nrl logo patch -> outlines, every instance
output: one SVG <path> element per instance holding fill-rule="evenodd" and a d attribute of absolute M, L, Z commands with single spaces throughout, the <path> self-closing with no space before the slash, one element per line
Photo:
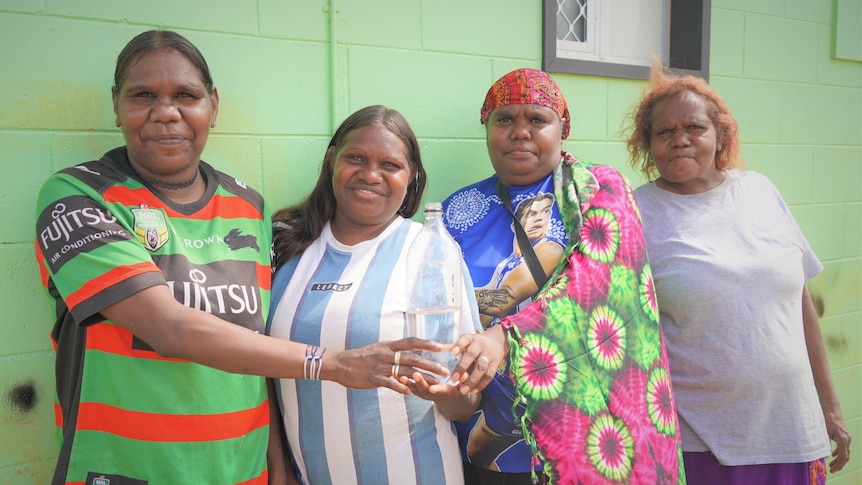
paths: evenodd
<path fill-rule="evenodd" d="M 150 251 L 155 251 L 162 247 L 169 240 L 169 234 L 164 213 L 158 209 L 150 209 L 147 204 L 141 204 L 139 209 L 130 209 L 134 217 L 134 233 L 138 240 Z"/>

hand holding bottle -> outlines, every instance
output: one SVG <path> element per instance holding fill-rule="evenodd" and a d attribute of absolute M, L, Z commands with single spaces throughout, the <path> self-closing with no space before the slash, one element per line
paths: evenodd
<path fill-rule="evenodd" d="M 414 241 L 408 253 L 408 306 L 407 313 L 408 335 L 437 342 L 441 344 L 453 344 L 457 338 L 460 326 L 462 281 L 462 262 L 460 248 L 448 232 L 442 220 L 442 205 L 438 202 L 426 203 L 424 227 Z M 421 356 L 441 364 L 451 371 L 457 362 L 457 358 L 449 352 L 432 352 L 422 351 Z"/>

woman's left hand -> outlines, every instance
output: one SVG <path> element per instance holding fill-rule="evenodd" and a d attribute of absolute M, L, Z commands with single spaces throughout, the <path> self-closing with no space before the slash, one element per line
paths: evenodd
<path fill-rule="evenodd" d="M 828 463 L 831 474 L 841 470 L 850 459 L 850 444 L 852 439 L 842 416 L 827 416 L 827 420 L 826 424 L 830 440 L 835 442 L 836 446 L 830 455 L 835 458 Z"/>

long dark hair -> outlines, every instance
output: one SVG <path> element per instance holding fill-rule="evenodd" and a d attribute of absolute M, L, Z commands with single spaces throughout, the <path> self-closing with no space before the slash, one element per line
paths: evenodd
<path fill-rule="evenodd" d="M 404 200 L 397 214 L 408 219 L 416 213 L 420 205 L 427 178 L 421 159 L 418 141 L 406 120 L 399 112 L 381 105 L 373 105 L 358 110 L 343 121 L 329 142 L 327 153 L 322 162 L 319 177 L 314 188 L 304 201 L 298 204 L 281 209 L 273 214 L 274 229 L 273 240 L 274 255 L 273 264 L 276 269 L 295 256 L 300 254 L 315 240 L 319 237 L 326 223 L 334 217 L 336 208 L 336 201 L 332 186 L 334 157 L 342 147 L 349 133 L 357 129 L 374 124 L 380 125 L 399 137 L 407 148 L 408 161 L 413 173 L 412 180 L 408 186 Z"/>
<path fill-rule="evenodd" d="M 129 41 L 118 56 L 116 65 L 112 90 L 113 96 L 117 96 L 132 64 L 145 54 L 162 50 L 173 50 L 183 55 L 196 67 L 209 94 L 213 94 L 213 80 L 207 62 L 196 46 L 183 36 L 175 32 L 167 30 L 149 30 L 139 34 Z"/>

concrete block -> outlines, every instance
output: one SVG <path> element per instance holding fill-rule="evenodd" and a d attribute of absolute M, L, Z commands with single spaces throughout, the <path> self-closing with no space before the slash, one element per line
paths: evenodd
<path fill-rule="evenodd" d="M 862 84 L 862 69 L 860 69 L 860 63 L 840 59 L 836 59 L 833 55 L 834 43 L 834 25 L 819 25 L 818 46 L 818 58 L 817 79 L 818 83 L 845 86 L 858 89 Z"/>
<path fill-rule="evenodd" d="M 0 13 L 0 45 L 5 46 L 0 53 L 0 66 L 15 66 L 14 69 L 0 69 L 0 115 L 0 129 L 14 128 L 59 129 L 111 129 L 115 118 L 111 109 L 110 89 L 116 57 L 122 47 L 131 37 L 128 32 L 114 25 L 87 22 L 80 20 Z"/>
<path fill-rule="evenodd" d="M 260 33 L 265 36 L 298 40 L 308 40 L 322 42 L 328 42 L 330 17 L 329 12 L 329 0 L 311 0 L 287 2 L 283 0 L 258 0 Z"/>
<path fill-rule="evenodd" d="M 428 183 L 423 199 L 427 201 L 441 201 L 457 189 L 491 176 L 494 172 L 490 162 L 484 138 L 480 139 L 448 140 L 426 139 L 420 140 L 423 161 L 428 173 Z"/>
<path fill-rule="evenodd" d="M 264 196 L 273 212 L 288 205 L 298 203 L 305 198 L 315 185 L 320 172 L 320 168 L 330 137 L 319 137 L 289 137 L 267 138 L 261 140 L 261 154 L 263 161 L 263 171 L 264 179 L 263 184 Z"/>
<path fill-rule="evenodd" d="M 846 350 L 841 352 L 839 364 L 843 367 L 857 367 L 862 366 L 862 313 L 857 312 L 842 316 L 842 335 L 846 343 Z"/>
<path fill-rule="evenodd" d="M 220 137 L 216 136 L 209 139 L 201 158 L 216 168 L 238 179 L 250 187 L 260 191 L 263 186 L 263 169 L 259 139 L 256 137 L 242 136 Z"/>
<path fill-rule="evenodd" d="M 860 376 L 860 365 L 836 370 L 834 368 L 832 374 L 834 383 L 838 392 L 842 410 L 846 420 L 850 416 L 854 417 L 859 416 L 862 411 L 862 388 L 859 387 L 862 382 L 862 376 Z M 852 434 L 854 437 L 859 435 Z"/>
<path fill-rule="evenodd" d="M 106 152 L 116 147 L 126 145 L 119 128 L 114 128 L 113 133 L 85 133 L 77 132 L 70 134 L 55 134 L 50 137 L 50 143 L 52 154 L 52 173 L 65 168 L 89 161 L 100 159 Z M 102 109 L 111 111 L 113 107 L 109 104 L 103 107 L 94 105 L 93 110 Z M 82 130 L 87 128 L 82 126 Z"/>
<path fill-rule="evenodd" d="M 53 371 L 54 357 L 52 352 L 31 354 L 9 357 L 0 357 L 0 429 L 3 429 L 3 438 L 0 442 L 0 468 L 28 463 L 55 459 L 57 451 L 56 432 L 54 417 L 54 382 Z"/>
<path fill-rule="evenodd" d="M 31 0 L 0 0 L 0 10 L 9 12 L 32 13 L 44 13 L 44 2 L 35 2 Z"/>
<path fill-rule="evenodd" d="M 742 77 L 744 68 L 745 34 L 745 15 L 739 12 L 713 8 L 711 14 L 710 39 L 710 77 L 719 76 Z"/>
<path fill-rule="evenodd" d="M 792 211 L 809 244 L 815 253 L 822 262 L 838 260 L 842 258 L 845 236 L 843 224 L 844 216 L 843 210 L 838 210 L 833 206 L 815 205 L 793 206 Z"/>
<path fill-rule="evenodd" d="M 478 61 L 474 58 L 448 55 L 428 52 L 412 52 L 363 47 L 354 47 L 349 49 L 349 104 L 352 111 L 371 104 L 383 104 L 400 111 L 405 117 L 419 136 L 463 138 L 465 133 L 474 133 L 479 120 L 479 111 L 491 82 L 487 82 L 490 64 L 487 60 Z M 453 73 L 457 73 L 457 82 L 453 77 Z"/>
<path fill-rule="evenodd" d="M 711 2 L 713 11 L 726 9 L 735 10 L 778 16 L 783 15 L 785 6 L 785 0 L 762 0 L 755 2 L 748 0 L 713 0 Z"/>
<path fill-rule="evenodd" d="M 19 465 L 0 468 L 0 483 L 11 485 L 24 485 L 43 484 L 50 483 L 53 475 L 56 459 L 37 461 Z"/>
<path fill-rule="evenodd" d="M 858 466 L 859 459 L 851 455 L 851 459 L 844 469 L 836 474 L 828 476 L 828 481 L 829 485 L 857 485 L 862 483 L 862 470 Z M 859 436 L 859 434 L 855 434 L 851 431 L 851 436 Z M 857 433 L 862 430 L 856 430 Z"/>
<path fill-rule="evenodd" d="M 828 25 L 832 23 L 832 1 L 792 0 L 786 0 L 785 11 L 786 17 L 807 22 L 814 22 Z"/>
<path fill-rule="evenodd" d="M 541 2 L 525 2 L 521 0 L 474 0 L 467 2 L 460 0 L 436 0 L 432 2 L 422 2 L 422 49 L 455 53 L 473 54 L 483 57 L 495 57 L 516 58 L 536 62 L 541 61 L 542 11 Z"/>
<path fill-rule="evenodd" d="M 367 45 L 373 46 L 415 50 L 421 48 L 421 38 L 422 34 L 420 8 L 420 2 L 406 2 L 399 0 L 379 0 L 372 2 L 357 2 L 343 1 L 337 3 L 338 16 L 337 37 L 340 44 Z"/>
<path fill-rule="evenodd" d="M 853 259 L 836 262 L 825 262 L 823 271 L 809 282 L 809 288 L 816 304 L 822 305 L 824 316 L 843 315 L 862 311 L 862 285 L 862 259 Z"/>
<path fill-rule="evenodd" d="M 781 85 L 780 91 L 782 99 L 781 137 L 780 142 L 790 144 L 843 145 L 859 145 L 862 132 L 862 110 L 859 103 L 861 90 L 849 88 L 795 83 Z"/>
<path fill-rule="evenodd" d="M 747 77 L 785 81 L 812 82 L 816 80 L 818 33 L 818 26 L 811 23 L 766 16 L 748 14 L 745 20 L 745 51 L 744 72 Z"/>
<path fill-rule="evenodd" d="M 36 133 L 7 133 L 0 133 L 0 165 L 3 169 L 4 174 L 0 181 L 0 206 L 5 207 L 0 213 L 0 225 L 3 229 L 0 239 L 4 243 L 33 243 L 35 231 L 36 203 L 39 190 L 43 182 L 52 172 L 50 135 Z"/>
<path fill-rule="evenodd" d="M 628 156 L 623 142 L 589 141 L 573 141 L 563 147 L 564 149 L 575 155 L 578 159 L 594 163 L 598 163 L 611 166 L 627 176 L 634 187 L 639 186 L 644 181 L 639 172 L 635 172 L 628 164 Z"/>
<path fill-rule="evenodd" d="M 835 41 L 834 58 L 858 62 L 862 61 L 862 32 L 859 31 L 862 26 L 862 4 L 857 0 L 836 0 L 835 31 Z"/>
<path fill-rule="evenodd" d="M 616 112 L 611 112 L 609 108 L 611 83 L 606 78 L 578 75 L 554 75 L 555 79 L 558 83 L 566 98 L 572 119 L 570 139 L 582 141 L 605 140 L 608 136 L 609 118 L 620 119 L 635 100 L 627 93 L 626 100 L 615 103 Z"/>
<path fill-rule="evenodd" d="M 201 31 L 216 31 L 253 34 L 258 34 L 258 0 L 211 0 L 204 4 L 193 2 L 176 2 L 169 0 L 151 0 L 147 2 L 108 2 L 100 1 L 94 2 L 46 0 L 46 9 L 49 14 L 115 22 L 126 22 L 132 18 L 136 24 L 148 24 L 171 30 L 186 29 Z"/>
<path fill-rule="evenodd" d="M 644 85 L 642 81 L 623 79 L 607 79 L 607 118 L 606 135 L 598 140 L 611 140 L 615 142 L 625 142 L 631 133 L 627 130 L 629 121 L 628 116 L 636 106 L 640 99 Z M 581 113 L 581 117 L 586 118 L 587 123 L 592 116 L 592 112 L 586 111 Z M 582 92 L 581 96 L 587 94 Z"/>
<path fill-rule="evenodd" d="M 328 46 L 312 43 L 250 37 L 217 36 L 209 41 L 213 44 L 207 58 L 221 98 L 216 133 L 253 135 L 312 134 L 324 134 L 329 131 L 330 81 L 329 64 L 321 61 L 329 57 Z"/>
<path fill-rule="evenodd" d="M 781 135 L 781 122 L 784 109 L 780 86 L 774 82 L 720 77 L 716 76 L 711 79 L 711 84 L 727 105 L 739 125 L 740 141 L 745 144 L 756 143 L 776 143 L 780 141 Z"/>
<path fill-rule="evenodd" d="M 0 244 L 0 274 L 5 275 L 0 281 L 0 308 L 4 308 L 2 325 L 5 337 L 0 340 L 0 359 L 4 355 L 16 355 L 25 353 L 51 351 L 50 333 L 53 327 L 53 308 L 48 294 L 42 286 L 32 243 Z"/>
<path fill-rule="evenodd" d="M 811 182 L 814 197 L 816 202 L 862 202 L 862 147 L 820 146 L 814 149 L 814 170 Z"/>
<path fill-rule="evenodd" d="M 845 238 L 844 257 L 851 258 L 857 258 L 862 257 L 862 203 L 849 203 L 845 205 L 845 219 L 844 223 L 845 231 Z"/>

